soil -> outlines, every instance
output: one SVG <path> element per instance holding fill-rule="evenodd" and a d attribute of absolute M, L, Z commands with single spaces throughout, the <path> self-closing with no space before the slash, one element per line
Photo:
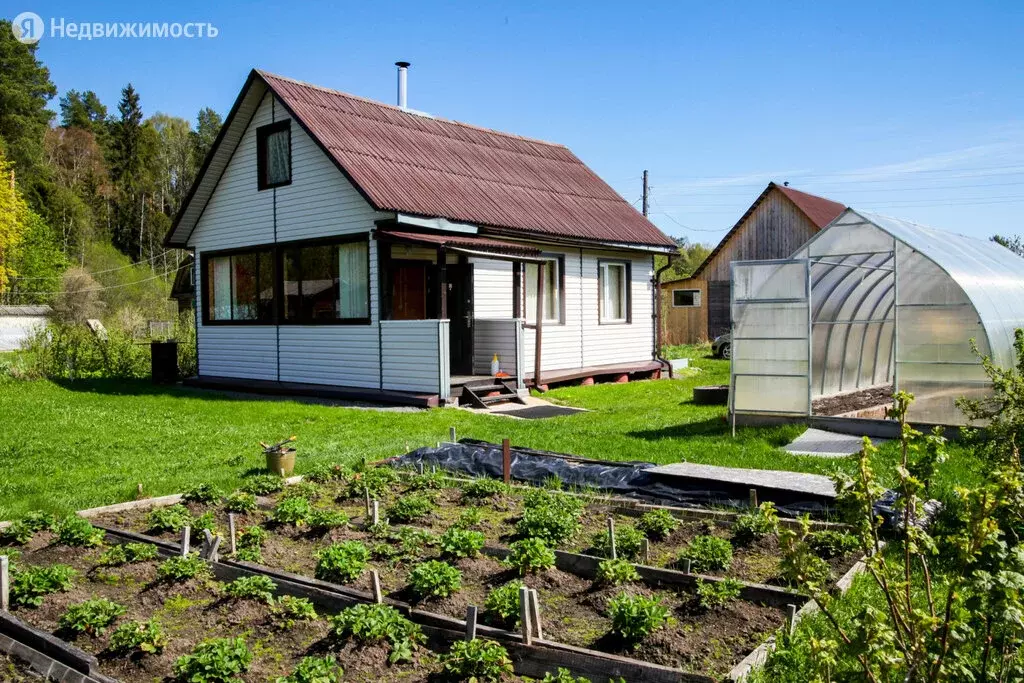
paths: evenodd
<path fill-rule="evenodd" d="M 845 413 L 888 404 L 892 402 L 893 385 L 886 385 L 838 395 L 821 397 L 813 401 L 813 411 L 814 415 L 831 416 L 840 415 Z"/>
<path fill-rule="evenodd" d="M 10 656 L 3 653 L 0 657 L 0 681 L 7 683 L 34 683 L 45 680 L 42 676 L 31 670 L 29 666 L 21 660 Z"/>

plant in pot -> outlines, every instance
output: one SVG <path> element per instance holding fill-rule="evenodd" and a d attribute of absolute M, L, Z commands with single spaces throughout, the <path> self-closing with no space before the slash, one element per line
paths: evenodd
<path fill-rule="evenodd" d="M 267 468 L 271 473 L 286 477 L 291 476 L 294 470 L 296 454 L 296 448 L 290 445 L 295 442 L 297 437 L 293 435 L 279 443 L 273 444 L 260 443 L 265 455 Z"/>

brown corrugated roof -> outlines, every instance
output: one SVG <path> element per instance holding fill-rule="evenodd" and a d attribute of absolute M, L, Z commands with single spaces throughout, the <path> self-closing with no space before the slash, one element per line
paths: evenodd
<path fill-rule="evenodd" d="M 843 205 L 828 199 L 797 190 L 791 187 L 775 185 L 775 187 L 791 200 L 814 224 L 817 228 L 822 229 L 847 208 Z"/>
<path fill-rule="evenodd" d="M 386 229 L 379 229 L 375 231 L 376 238 L 381 239 L 466 249 L 512 255 L 536 256 L 541 254 L 540 249 L 524 244 L 490 239 L 473 235 L 464 235 L 433 233 L 418 233 Z"/>
<path fill-rule="evenodd" d="M 534 235 L 656 246 L 675 246 L 673 242 L 563 146 L 413 113 L 384 104 L 259 71 L 257 73 L 376 209 L 436 217 Z"/>

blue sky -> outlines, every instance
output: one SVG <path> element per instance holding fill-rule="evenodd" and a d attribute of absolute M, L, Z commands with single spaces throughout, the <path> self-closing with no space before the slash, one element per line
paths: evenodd
<path fill-rule="evenodd" d="M 121 87 L 130 80 L 139 90 L 146 115 L 160 111 L 193 119 L 203 105 L 226 113 L 252 66 L 391 103 L 395 98 L 394 60 L 410 60 L 409 105 L 432 114 L 565 144 L 630 201 L 639 200 L 641 170 L 651 171 L 652 218 L 667 233 L 715 243 L 771 179 L 857 207 L 872 210 L 979 237 L 1000 233 L 1023 233 L 1024 179 L 1024 2 L 812 3 L 649 2 L 645 3 L 565 2 L 448 3 L 333 2 L 249 3 L 5 2 L 8 18 L 26 10 L 68 21 L 204 21 L 219 27 L 216 39 L 108 39 L 91 41 L 43 38 L 39 51 L 60 91 L 93 89 L 114 112 Z"/>

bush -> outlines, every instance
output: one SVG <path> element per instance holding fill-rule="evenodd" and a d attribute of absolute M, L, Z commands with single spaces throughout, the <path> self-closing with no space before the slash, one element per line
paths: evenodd
<path fill-rule="evenodd" d="M 555 674 L 547 672 L 540 683 L 591 683 L 590 679 L 583 677 L 577 677 L 573 676 L 571 671 L 560 666 Z"/>
<path fill-rule="evenodd" d="M 760 504 L 757 509 L 745 513 L 739 516 L 733 527 L 733 535 L 734 541 L 740 544 L 746 544 L 765 536 L 777 533 L 779 525 L 778 516 L 774 504 L 767 501 Z"/>
<path fill-rule="evenodd" d="M 681 562 L 688 559 L 691 563 L 691 570 L 697 572 L 703 572 L 715 570 L 726 570 L 731 566 L 733 550 L 731 544 L 728 540 L 708 535 L 702 535 L 694 538 L 687 547 L 680 552 L 679 558 Z"/>
<path fill-rule="evenodd" d="M 274 522 L 281 524 L 289 524 L 298 526 L 304 524 L 312 510 L 309 500 L 302 497 L 287 498 L 278 503 L 271 513 L 271 517 Z"/>
<path fill-rule="evenodd" d="M 615 586 L 639 580 L 640 577 L 635 568 L 631 563 L 623 559 L 607 559 L 601 561 L 598 566 L 597 577 L 598 582 Z"/>
<path fill-rule="evenodd" d="M 275 683 L 341 683 L 344 679 L 342 670 L 337 664 L 336 658 L 330 654 L 323 657 L 310 656 L 304 657 L 293 672 L 287 676 L 277 678 Z"/>
<path fill-rule="evenodd" d="M 249 513 L 257 510 L 257 501 L 255 495 L 244 491 L 238 490 L 228 495 L 224 500 L 224 507 L 228 512 L 239 513 Z"/>
<path fill-rule="evenodd" d="M 783 552 L 783 556 L 779 567 L 781 576 L 787 584 L 795 586 L 806 586 L 810 584 L 821 585 L 829 578 L 831 571 L 829 564 L 815 553 L 810 543 L 811 534 L 809 518 L 805 515 L 800 520 L 800 525 L 798 529 L 784 529 L 780 535 L 780 542 Z"/>
<path fill-rule="evenodd" d="M 201 483 L 189 487 L 182 493 L 182 500 L 189 502 L 202 503 L 212 503 L 216 501 L 220 498 L 221 494 L 218 490 L 208 483 Z"/>
<path fill-rule="evenodd" d="M 282 630 L 289 630 L 295 626 L 298 621 L 315 621 L 318 617 L 312 602 L 307 599 L 283 594 L 271 608 L 270 619 L 274 626 Z"/>
<path fill-rule="evenodd" d="M 281 491 L 284 487 L 284 481 L 280 476 L 273 474 L 260 474 L 252 477 L 241 487 L 241 491 L 255 495 L 266 495 Z"/>
<path fill-rule="evenodd" d="M 485 535 L 480 532 L 467 530 L 453 526 L 443 533 L 439 540 L 439 547 L 442 555 L 451 558 L 472 558 L 478 556 L 485 543 Z"/>
<path fill-rule="evenodd" d="M 727 578 L 717 582 L 696 579 L 696 591 L 699 606 L 704 609 L 709 610 L 724 606 L 736 599 L 740 596 L 743 586 L 742 582 Z"/>
<path fill-rule="evenodd" d="M 82 322 L 62 322 L 54 319 L 26 342 L 23 346 L 32 360 L 34 373 L 50 378 L 74 379 L 79 378 L 142 378 L 148 376 L 150 369 L 149 349 L 136 343 L 131 335 L 116 322 L 108 319 L 105 338 L 92 333 Z M 96 282 L 86 275 L 89 281 Z"/>
<path fill-rule="evenodd" d="M 415 646 L 425 640 L 420 627 L 401 615 L 395 608 L 382 604 L 360 604 L 343 610 L 338 614 L 330 618 L 332 633 L 335 637 L 344 639 L 352 638 L 362 643 L 388 642 L 392 648 L 389 657 L 390 663 L 411 659 Z"/>
<path fill-rule="evenodd" d="M 325 532 L 331 529 L 343 527 L 349 523 L 349 516 L 342 511 L 327 509 L 316 509 L 311 512 L 306 520 L 309 527 L 313 530 L 319 532 Z"/>
<path fill-rule="evenodd" d="M 466 483 L 462 488 L 462 497 L 468 499 L 476 501 L 493 498 L 510 493 L 511 488 L 502 481 L 497 479 L 485 478 L 479 478 Z"/>
<path fill-rule="evenodd" d="M 110 638 L 109 647 L 114 652 L 125 654 L 136 652 L 155 654 L 162 652 L 168 640 L 159 622 L 153 619 L 145 621 L 130 621 L 122 624 L 113 631 Z"/>
<path fill-rule="evenodd" d="M 183 582 L 195 578 L 205 578 L 209 576 L 210 570 L 206 562 L 194 553 L 187 556 L 180 556 L 167 559 L 157 568 L 156 578 L 158 582 L 172 583 Z"/>
<path fill-rule="evenodd" d="M 578 533 L 580 525 L 579 520 L 579 513 L 569 507 L 564 507 L 553 501 L 552 503 L 526 508 L 516 527 L 517 533 L 524 537 L 540 539 L 553 546 L 570 540 Z"/>
<path fill-rule="evenodd" d="M 668 510 L 662 509 L 656 509 L 643 514 L 637 524 L 637 528 L 645 534 L 648 538 L 657 540 L 666 538 L 676 529 L 680 526 L 680 523 Z"/>
<path fill-rule="evenodd" d="M 277 585 L 271 578 L 261 575 L 252 575 L 239 578 L 225 585 L 224 590 L 227 595 L 236 599 L 248 599 L 261 601 L 271 605 L 274 601 L 274 595 L 277 589 Z"/>
<path fill-rule="evenodd" d="M 520 575 L 550 569 L 555 565 L 556 557 L 554 552 L 539 538 L 527 538 L 515 542 L 510 545 L 510 553 L 505 561 L 506 565 L 519 571 Z"/>
<path fill-rule="evenodd" d="M 470 507 L 464 509 L 460 514 L 458 519 L 453 526 L 464 529 L 468 529 L 479 526 L 482 522 L 482 513 L 480 509 L 476 507 Z"/>
<path fill-rule="evenodd" d="M 331 581 L 339 583 L 349 583 L 358 579 L 365 569 L 369 558 L 369 551 L 363 543 L 354 540 L 333 544 L 317 553 L 317 564 L 315 570 L 315 577 L 322 580 Z"/>
<path fill-rule="evenodd" d="M 809 546 L 819 558 L 830 559 L 848 554 L 856 551 L 861 547 L 855 535 L 833 530 L 822 530 L 810 534 L 806 539 Z"/>
<path fill-rule="evenodd" d="M 414 594 L 420 599 L 431 598 L 441 598 L 449 596 L 460 588 L 462 577 L 461 572 L 456 568 L 442 561 L 434 560 L 424 562 L 413 568 L 409 575 L 409 583 Z"/>
<path fill-rule="evenodd" d="M 637 643 L 658 629 L 664 626 L 668 619 L 669 610 L 661 604 L 659 599 L 621 593 L 609 601 L 609 612 L 612 622 L 612 631 L 629 643 Z"/>
<path fill-rule="evenodd" d="M 44 596 L 52 593 L 69 591 L 72 586 L 77 573 L 74 569 L 66 565 L 56 564 L 46 567 L 28 567 L 24 569 L 17 568 L 12 572 L 10 594 L 11 602 L 16 605 L 32 607 L 38 607 L 42 604 Z"/>
<path fill-rule="evenodd" d="M 479 638 L 469 641 L 455 641 L 448 653 L 443 654 L 440 659 L 443 666 L 443 672 L 446 676 L 456 680 L 483 681 L 499 681 L 504 675 L 513 674 L 513 667 L 507 651 L 503 646 L 496 642 Z"/>
<path fill-rule="evenodd" d="M 181 656 L 175 661 L 173 669 L 178 681 L 190 683 L 235 683 L 239 676 L 247 672 L 254 656 L 247 646 L 244 637 L 236 638 L 221 638 L 205 641 L 196 646 L 191 654 Z"/>
<path fill-rule="evenodd" d="M 184 506 L 179 504 L 166 507 L 156 508 L 149 513 L 147 519 L 150 531 L 159 533 L 164 532 L 175 533 L 179 532 L 186 526 L 192 526 L 192 516 L 188 509 Z"/>
<path fill-rule="evenodd" d="M 100 557 L 98 563 L 102 566 L 118 566 L 156 559 L 158 552 L 155 545 L 148 543 L 130 543 L 111 546 Z"/>
<path fill-rule="evenodd" d="M 327 483 L 327 482 L 344 480 L 352 474 L 352 470 L 347 466 L 335 463 L 324 463 L 313 466 L 304 476 L 304 480 L 307 480 L 318 483 Z"/>
<path fill-rule="evenodd" d="M 55 530 L 56 540 L 59 544 L 76 547 L 94 547 L 102 545 L 105 535 L 104 531 L 95 527 L 88 521 L 76 515 L 69 515 L 58 523 Z"/>
<path fill-rule="evenodd" d="M 629 525 L 623 525 L 615 529 L 616 552 L 618 557 L 629 559 L 635 559 L 639 556 L 645 536 L 642 532 Z M 598 556 L 611 557 L 611 546 L 609 534 L 605 531 L 595 534 L 592 538 L 592 547 Z"/>
<path fill-rule="evenodd" d="M 399 498 L 387 508 L 386 514 L 390 521 L 400 523 L 407 523 L 421 518 L 425 516 L 435 509 L 435 504 L 430 498 L 424 495 L 409 495 Z"/>
<path fill-rule="evenodd" d="M 69 606 L 58 622 L 59 628 L 78 634 L 87 634 L 93 636 L 101 635 L 109 625 L 126 612 L 126 608 L 105 598 L 89 599 L 81 603 Z"/>
<path fill-rule="evenodd" d="M 484 607 L 489 614 L 497 616 L 500 620 L 506 623 L 513 623 L 517 621 L 520 615 L 520 590 L 524 584 L 519 580 L 514 580 L 491 589 L 485 600 Z"/>

